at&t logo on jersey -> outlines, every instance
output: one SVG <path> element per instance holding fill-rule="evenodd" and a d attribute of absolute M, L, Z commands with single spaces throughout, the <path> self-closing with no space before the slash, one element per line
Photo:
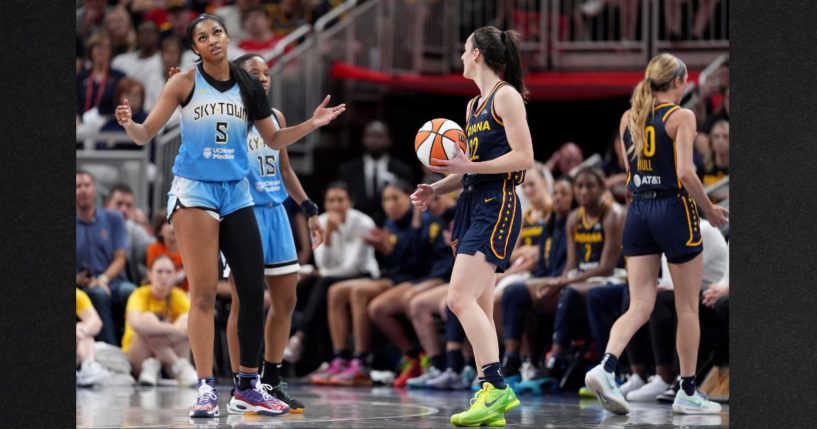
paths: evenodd
<path fill-rule="evenodd" d="M 644 176 L 642 177 L 637 174 L 633 176 L 633 181 L 636 187 L 640 187 L 642 184 L 647 185 L 661 185 L 661 176 Z"/>

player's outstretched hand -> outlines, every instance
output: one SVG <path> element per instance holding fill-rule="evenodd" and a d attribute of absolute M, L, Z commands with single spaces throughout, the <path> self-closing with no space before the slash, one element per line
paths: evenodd
<path fill-rule="evenodd" d="M 323 240 L 324 232 L 321 226 L 317 216 L 313 216 L 308 219 L 308 226 L 310 231 L 312 246 L 312 250 L 314 250 L 322 244 Z"/>
<path fill-rule="evenodd" d="M 433 172 L 452 174 L 460 174 L 471 173 L 473 172 L 472 163 L 461 150 L 457 150 L 454 157 L 448 160 L 433 159 L 430 168 Z"/>
<path fill-rule="evenodd" d="M 410 199 L 413 205 L 417 207 L 422 211 L 426 211 L 435 194 L 434 188 L 430 185 L 426 184 L 418 184 L 415 192 L 410 195 Z"/>
<path fill-rule="evenodd" d="M 710 212 L 705 214 L 707 219 L 712 225 L 716 227 L 720 227 L 728 223 L 729 210 L 726 208 L 718 205 L 714 205 Z"/>
<path fill-rule="evenodd" d="M 312 120 L 317 127 L 323 126 L 329 123 L 346 110 L 346 105 L 342 104 L 332 107 L 327 107 L 332 96 L 327 95 L 321 104 L 317 107 L 313 113 Z"/>
<path fill-rule="evenodd" d="M 126 127 L 132 124 L 132 113 L 127 99 L 123 99 L 121 105 L 118 105 L 115 111 L 115 115 L 118 123 L 123 127 Z"/>

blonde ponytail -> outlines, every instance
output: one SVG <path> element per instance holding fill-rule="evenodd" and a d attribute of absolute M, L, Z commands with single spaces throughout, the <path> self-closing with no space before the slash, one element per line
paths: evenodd
<path fill-rule="evenodd" d="M 653 113 L 654 96 L 650 84 L 646 78 L 640 82 L 636 87 L 631 98 L 631 107 L 628 122 L 628 127 L 633 144 L 629 147 L 628 154 L 634 158 L 640 159 L 644 144 L 644 128 L 649 115 Z"/>

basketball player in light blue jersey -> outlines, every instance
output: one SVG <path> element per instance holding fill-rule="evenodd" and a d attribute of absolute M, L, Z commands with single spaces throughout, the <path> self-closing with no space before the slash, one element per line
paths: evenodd
<path fill-rule="evenodd" d="M 308 198 L 289 162 L 288 154 L 285 148 L 278 150 L 266 146 L 254 126 L 250 131 L 247 140 L 250 168 L 250 189 L 255 205 L 254 209 L 262 240 L 266 280 L 272 305 L 265 323 L 265 343 L 262 385 L 270 388 L 269 393 L 287 404 L 291 413 L 304 413 L 304 404 L 287 394 L 287 385 L 280 377 L 284 351 L 290 332 L 292 316 L 295 308 L 298 273 L 300 268 L 288 216 L 282 204 L 286 198 L 291 196 L 300 206 L 307 219 L 314 249 L 322 243 L 323 231 L 318 220 L 318 206 Z M 234 372 L 238 372 L 238 340 L 237 325 L 240 301 L 230 275 L 232 303 L 227 329 L 231 365 Z M 236 59 L 235 63 L 261 82 L 264 91 L 269 91 L 268 67 L 261 55 L 250 53 Z M 285 118 L 278 109 L 273 109 L 272 119 L 278 129 L 286 126 Z"/>
<path fill-rule="evenodd" d="M 164 126 L 176 108 L 182 106 L 181 147 L 173 167 L 174 180 L 168 195 L 168 214 L 178 238 L 180 250 L 189 281 L 192 304 L 189 313 L 188 334 L 199 378 L 197 403 L 190 410 L 190 417 L 217 417 L 219 413 L 212 368 L 214 336 L 213 314 L 218 276 L 216 261 L 220 247 L 234 274 L 237 293 L 244 304 L 239 315 L 240 373 L 239 385 L 231 402 L 231 410 L 268 415 L 281 415 L 289 410 L 286 404 L 270 395 L 257 376 L 257 365 L 262 343 L 263 309 L 263 252 L 248 181 L 249 163 L 246 143 L 250 125 L 255 126 L 266 145 L 279 150 L 318 128 L 329 123 L 345 110 L 345 105 L 328 107 L 328 95 L 309 120 L 292 127 L 277 129 L 271 117 L 272 113 L 261 84 L 227 58 L 229 38 L 221 18 L 203 13 L 191 22 L 186 33 L 193 50 L 201 59 L 196 68 L 173 75 L 168 81 L 153 109 L 142 124 L 133 123 L 131 108 L 125 99 L 116 109 L 117 121 L 137 144 L 144 145 Z"/>

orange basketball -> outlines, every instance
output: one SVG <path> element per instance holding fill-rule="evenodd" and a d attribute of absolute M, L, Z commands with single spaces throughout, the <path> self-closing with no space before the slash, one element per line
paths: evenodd
<path fill-rule="evenodd" d="M 432 165 L 432 160 L 436 159 L 447 160 L 453 158 L 458 150 L 462 151 L 468 157 L 468 148 L 466 136 L 462 128 L 454 121 L 443 118 L 438 118 L 427 122 L 418 130 L 415 139 L 415 149 L 418 159 L 427 167 Z"/>

